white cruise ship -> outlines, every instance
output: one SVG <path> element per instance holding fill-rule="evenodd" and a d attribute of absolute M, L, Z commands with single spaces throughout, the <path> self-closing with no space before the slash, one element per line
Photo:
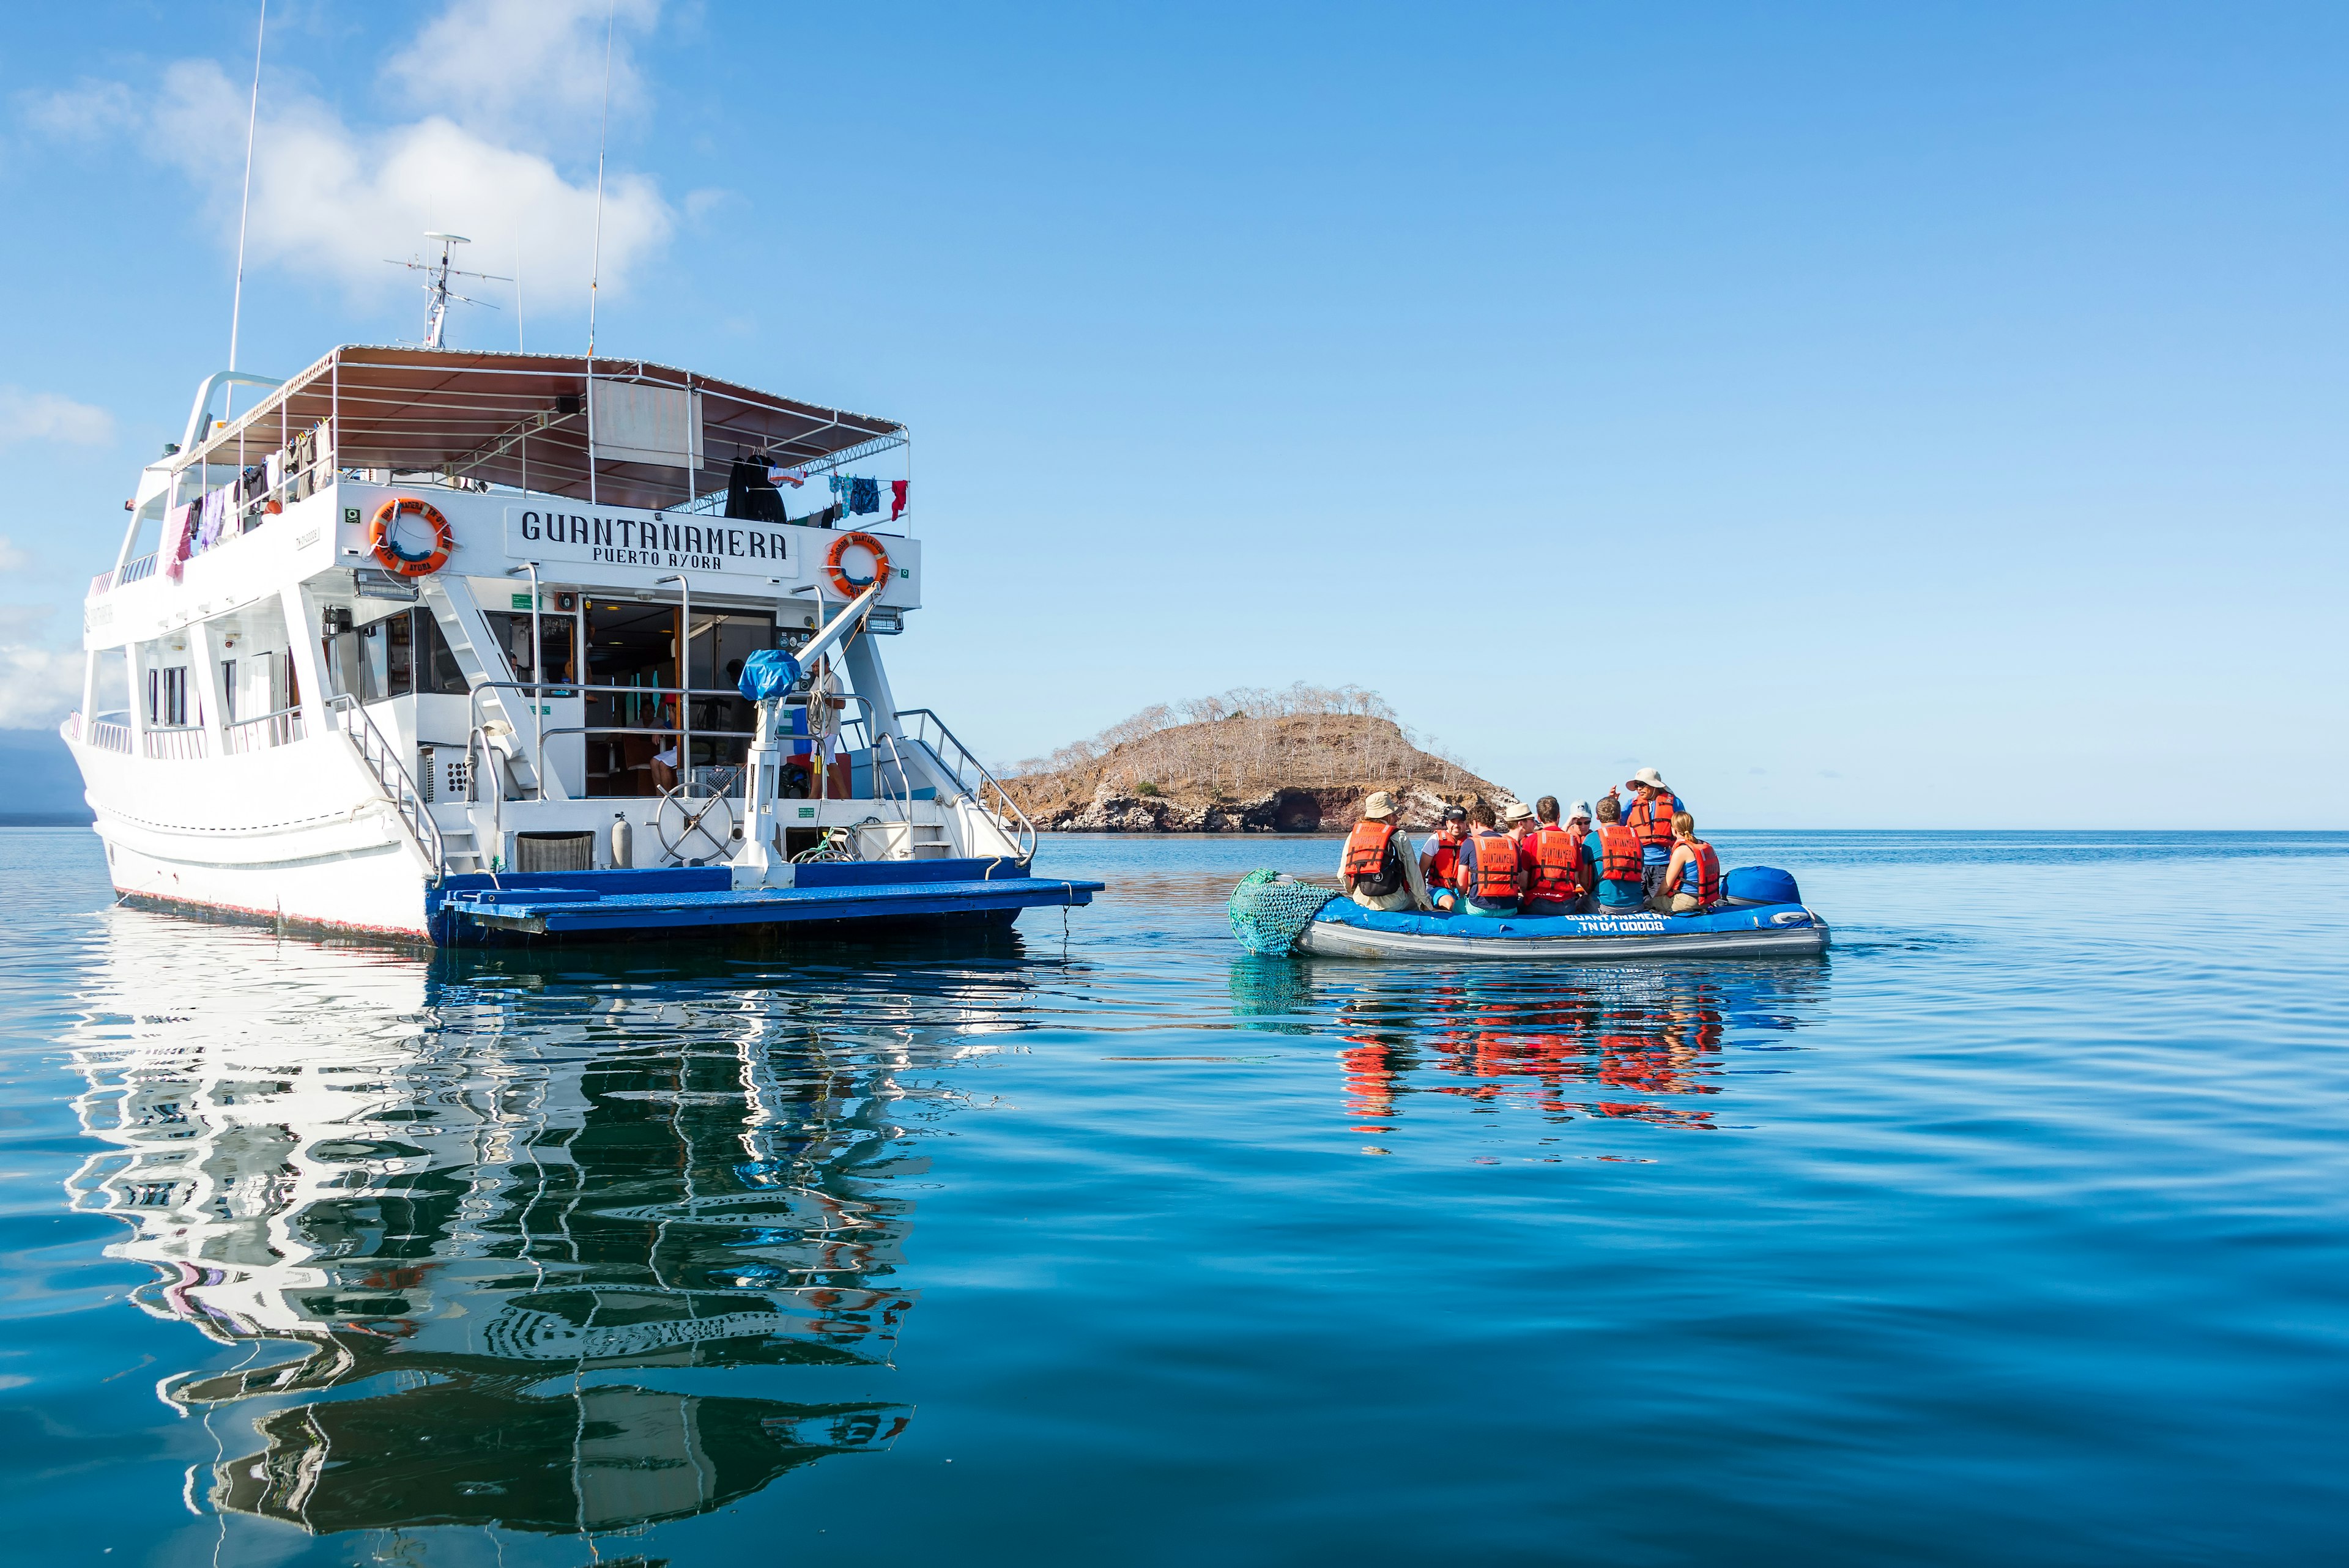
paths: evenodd
<path fill-rule="evenodd" d="M 1031 877 L 1033 827 L 999 784 L 932 711 L 898 705 L 880 650 L 916 616 L 926 580 L 905 478 L 903 426 L 641 360 L 346 345 L 284 380 L 222 371 L 197 388 L 183 437 L 140 473 L 114 567 L 94 579 L 86 604 L 83 703 L 65 725 L 119 892 L 142 903 L 451 944 L 629 932 L 846 921 L 1008 923 L 1024 907 L 1086 903 L 1099 885 Z M 230 418 L 221 411 L 233 387 L 261 389 Z"/>

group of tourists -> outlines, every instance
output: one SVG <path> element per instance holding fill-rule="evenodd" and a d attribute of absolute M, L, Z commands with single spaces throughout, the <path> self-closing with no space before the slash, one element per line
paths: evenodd
<path fill-rule="evenodd" d="M 1627 783 L 1630 802 L 1611 787 L 1596 807 L 1576 800 L 1562 817 L 1557 798 L 1545 795 L 1530 807 L 1513 801 L 1500 814 L 1482 799 L 1446 809 L 1438 832 L 1414 853 L 1393 796 L 1382 790 L 1370 795 L 1344 845 L 1340 889 L 1358 903 L 1373 910 L 1440 912 L 1470 916 L 1546 916 L 1580 913 L 1699 913 L 1722 900 L 1722 868 L 1714 848 L 1695 835 L 1695 820 L 1654 768 L 1641 768 Z"/>

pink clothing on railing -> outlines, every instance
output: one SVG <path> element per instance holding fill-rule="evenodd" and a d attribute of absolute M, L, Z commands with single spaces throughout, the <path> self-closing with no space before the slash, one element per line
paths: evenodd
<path fill-rule="evenodd" d="M 192 528 L 196 520 L 197 503 L 189 502 L 173 509 L 166 517 L 161 549 L 166 577 L 176 583 L 181 579 L 185 562 L 193 545 Z"/>

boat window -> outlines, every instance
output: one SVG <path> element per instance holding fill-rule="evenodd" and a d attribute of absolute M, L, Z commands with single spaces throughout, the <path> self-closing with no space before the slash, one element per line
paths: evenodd
<path fill-rule="evenodd" d="M 329 680 L 334 694 L 353 696 L 363 702 L 375 702 L 393 694 L 389 690 L 388 645 L 381 620 L 327 636 L 324 643 Z"/>
<path fill-rule="evenodd" d="M 574 648 L 574 616 L 569 613 L 544 609 L 539 616 L 540 640 L 546 681 L 577 679 Z M 502 628 L 496 616 L 489 617 L 492 631 L 501 634 L 501 645 L 512 680 L 529 681 L 540 678 L 530 650 L 532 616 L 526 613 L 507 614 Z"/>
<path fill-rule="evenodd" d="M 429 610 L 419 606 L 326 638 L 324 644 L 332 690 L 369 702 L 415 694 L 463 696 L 470 688 L 452 652 Z"/>
<path fill-rule="evenodd" d="M 148 673 L 148 724 L 154 727 L 184 727 L 188 725 L 187 670 L 183 665 L 165 668 L 150 668 Z"/>

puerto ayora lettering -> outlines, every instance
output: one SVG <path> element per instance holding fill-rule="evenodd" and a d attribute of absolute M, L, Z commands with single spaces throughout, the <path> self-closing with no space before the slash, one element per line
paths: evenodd
<path fill-rule="evenodd" d="M 788 536 L 781 531 L 725 522 L 651 520 L 523 511 L 512 516 L 522 539 L 530 542 L 585 547 L 587 560 L 616 564 L 726 571 L 761 570 L 787 560 Z"/>

